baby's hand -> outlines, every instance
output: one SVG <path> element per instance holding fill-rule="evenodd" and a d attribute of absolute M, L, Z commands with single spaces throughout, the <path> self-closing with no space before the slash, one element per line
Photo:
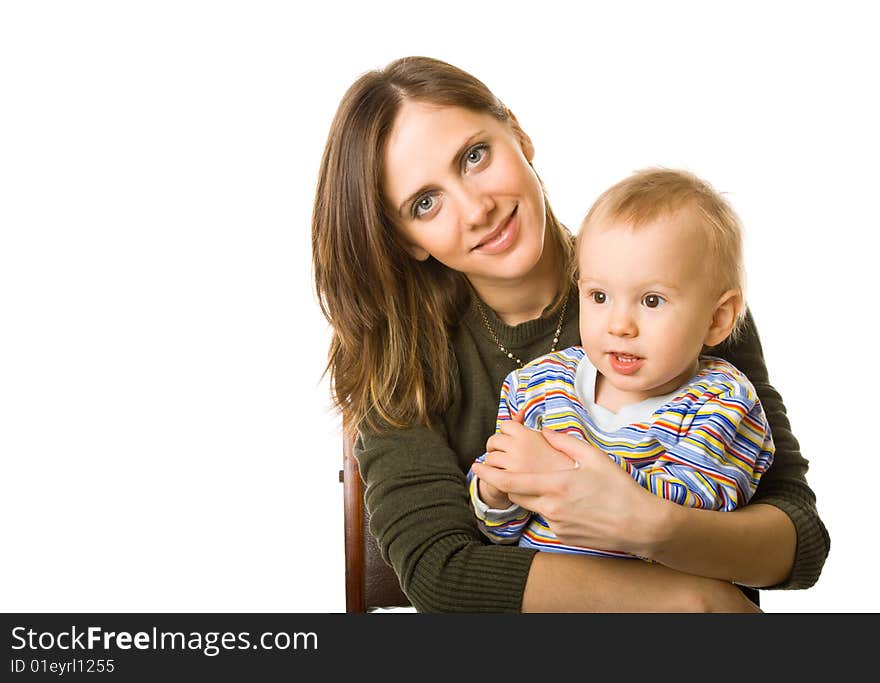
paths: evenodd
<path fill-rule="evenodd" d="M 496 487 L 488 483 L 482 479 L 478 479 L 478 491 L 480 499 L 490 508 L 496 510 L 504 510 L 511 506 L 511 502 L 507 494 Z"/>
<path fill-rule="evenodd" d="M 517 415 L 513 419 L 502 422 L 499 432 L 488 439 L 486 446 L 487 454 L 484 461 L 486 465 L 514 472 L 541 472 L 573 469 L 576 464 L 571 458 L 551 447 L 541 432 L 525 427 L 519 420 L 521 416 Z"/>

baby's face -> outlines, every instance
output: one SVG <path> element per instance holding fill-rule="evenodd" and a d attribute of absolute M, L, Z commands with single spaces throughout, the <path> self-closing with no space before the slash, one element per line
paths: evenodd
<path fill-rule="evenodd" d="M 719 292 L 713 285 L 706 240 L 694 218 L 686 210 L 634 229 L 626 222 L 602 221 L 584 228 L 579 251 L 580 323 L 581 341 L 590 360 L 604 377 L 619 391 L 633 394 L 633 402 L 671 392 L 690 378 L 697 368 L 696 362 L 709 329 Z"/>

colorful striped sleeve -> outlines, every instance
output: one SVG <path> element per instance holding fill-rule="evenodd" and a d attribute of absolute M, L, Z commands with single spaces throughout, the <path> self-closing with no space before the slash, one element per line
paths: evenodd
<path fill-rule="evenodd" d="M 694 412 L 686 430 L 674 444 L 651 465 L 638 470 L 614 457 L 640 484 L 658 496 L 691 507 L 728 511 L 746 504 L 753 494 L 763 473 L 770 467 L 774 453 L 772 436 L 761 405 L 751 385 L 739 382 L 731 377 L 708 386 L 694 407 Z"/>
<path fill-rule="evenodd" d="M 515 505 L 503 510 L 495 510 L 490 508 L 480 499 L 478 491 L 478 479 L 471 468 L 467 473 L 468 489 L 472 506 L 480 531 L 493 542 L 504 544 L 514 544 L 518 542 L 531 517 L 531 512 Z M 519 370 L 514 370 L 505 379 L 502 385 L 501 394 L 496 422 L 496 434 L 500 429 L 501 423 L 511 418 L 520 408 L 521 399 L 519 395 Z M 485 452 L 475 460 L 482 463 L 485 458 Z"/>
<path fill-rule="evenodd" d="M 478 491 L 478 479 L 470 469 L 468 473 L 468 488 L 471 502 L 480 531 L 494 543 L 505 544 L 517 544 L 532 516 L 531 512 L 515 504 L 504 510 L 497 510 L 490 508 L 480 499 Z M 482 462 L 485 457 L 485 453 L 478 458 L 476 462 Z"/>

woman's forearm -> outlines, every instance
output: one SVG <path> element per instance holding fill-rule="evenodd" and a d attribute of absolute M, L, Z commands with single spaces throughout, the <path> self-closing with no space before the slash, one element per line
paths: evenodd
<path fill-rule="evenodd" d="M 540 552 L 534 556 L 523 595 L 522 612 L 741 612 L 752 613 L 760 611 L 731 583 L 678 572 L 662 565 L 641 561 Z"/>
<path fill-rule="evenodd" d="M 775 506 L 757 503 L 729 512 L 710 511 L 683 507 L 664 501 L 663 513 L 657 516 L 647 546 L 636 552 L 670 568 L 696 575 L 715 578 L 755 587 L 771 586 L 784 582 L 792 570 L 797 544 L 797 535 L 794 525 L 786 514 Z"/>
<path fill-rule="evenodd" d="M 621 551 L 650 559 L 682 572 L 759 587 L 784 583 L 791 573 L 798 548 L 798 532 L 789 515 L 776 505 L 755 502 L 733 511 L 714 511 L 682 506 L 649 493 L 601 452 L 569 435 L 545 431 L 545 437 L 551 445 L 579 463 L 580 467 L 574 470 L 539 474 L 483 471 L 479 476 L 491 479 L 492 484 L 508 492 L 513 501 L 542 515 L 564 544 Z"/>

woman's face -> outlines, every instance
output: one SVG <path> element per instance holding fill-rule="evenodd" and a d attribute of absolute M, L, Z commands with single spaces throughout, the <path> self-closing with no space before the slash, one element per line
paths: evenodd
<path fill-rule="evenodd" d="M 531 142 L 514 121 L 502 122 L 490 115 L 459 108 L 406 100 L 402 105 L 384 151 L 384 186 L 385 198 L 413 257 L 422 261 L 431 256 L 448 267 L 465 274 L 476 288 L 499 281 L 526 278 L 534 270 L 542 255 L 545 229 L 545 207 L 540 183 L 529 163 L 534 155 Z"/>

